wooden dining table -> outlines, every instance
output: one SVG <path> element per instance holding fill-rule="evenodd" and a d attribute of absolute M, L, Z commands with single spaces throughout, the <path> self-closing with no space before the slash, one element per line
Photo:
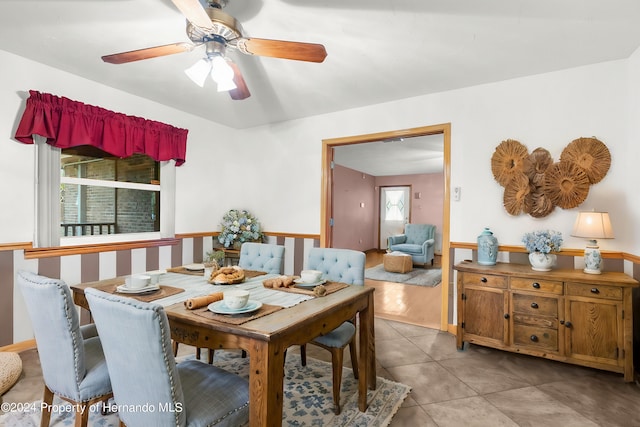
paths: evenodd
<path fill-rule="evenodd" d="M 289 346 L 306 344 L 317 336 L 328 333 L 344 322 L 357 316 L 359 350 L 358 355 L 359 382 L 358 389 L 358 408 L 364 412 L 367 408 L 367 389 L 376 389 L 374 322 L 374 289 L 362 286 L 348 286 L 322 297 L 316 297 L 241 324 L 228 323 L 207 318 L 187 309 L 181 301 L 176 301 L 179 295 L 171 297 L 173 303 L 164 307 L 171 328 L 171 338 L 175 341 L 200 348 L 221 349 L 244 349 L 249 355 L 250 375 L 249 379 L 250 405 L 250 426 L 282 426 L 284 371 L 285 352 Z M 124 283 L 124 277 L 85 283 L 71 287 L 75 303 L 86 310 L 90 309 L 83 292 L 88 287 L 103 287 Z M 255 277 L 254 282 L 260 284 L 261 280 Z"/>

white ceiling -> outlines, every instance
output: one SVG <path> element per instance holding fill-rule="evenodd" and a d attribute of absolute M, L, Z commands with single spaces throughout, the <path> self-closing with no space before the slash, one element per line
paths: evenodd
<path fill-rule="evenodd" d="M 334 160 L 336 164 L 374 176 L 384 176 L 438 173 L 443 171 L 444 163 L 444 137 L 440 134 L 357 144 L 335 147 Z"/>
<path fill-rule="evenodd" d="M 328 58 L 320 64 L 244 55 L 238 52 L 229 53 L 242 70 L 252 96 L 246 100 L 234 101 L 225 93 L 217 93 L 213 81 L 201 88 L 192 83 L 182 71 L 204 56 L 204 47 L 191 52 L 120 65 L 106 64 L 99 59 L 102 55 L 177 42 L 187 41 L 184 18 L 170 0 L 0 0 L 0 49 L 5 50 L 136 95 L 236 128 L 250 127 L 479 84 L 627 57 L 640 45 L 640 0 L 241 0 L 231 0 L 224 10 L 242 22 L 245 36 L 325 44 Z"/>

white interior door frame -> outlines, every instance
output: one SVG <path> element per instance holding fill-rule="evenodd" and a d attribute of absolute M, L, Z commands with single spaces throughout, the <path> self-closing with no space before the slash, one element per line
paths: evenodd
<path fill-rule="evenodd" d="M 356 144 L 400 138 L 407 138 L 415 136 L 442 134 L 444 139 L 444 189 L 442 245 L 442 278 L 441 315 L 441 330 L 455 334 L 457 328 L 454 322 L 455 307 L 449 302 L 449 289 L 452 284 L 450 277 L 450 255 L 449 251 L 450 241 L 449 237 L 450 229 L 451 143 L 451 122 L 420 127 L 328 139 L 322 141 L 323 146 L 322 151 L 321 204 L 320 247 L 330 247 L 331 240 L 330 224 L 332 208 L 332 187 L 331 164 L 333 147 L 344 145 Z"/>

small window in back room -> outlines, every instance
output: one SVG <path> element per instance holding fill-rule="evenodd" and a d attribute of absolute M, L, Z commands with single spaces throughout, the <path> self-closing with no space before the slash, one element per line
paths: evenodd
<path fill-rule="evenodd" d="M 139 154 L 123 159 L 112 156 L 94 147 L 81 146 L 62 150 L 60 160 L 60 237 L 153 232 L 160 232 L 160 164 L 147 156 Z"/>

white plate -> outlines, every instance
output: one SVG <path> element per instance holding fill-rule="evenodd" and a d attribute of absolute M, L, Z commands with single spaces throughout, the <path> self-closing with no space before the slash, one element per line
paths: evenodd
<path fill-rule="evenodd" d="M 159 288 L 161 287 L 157 284 L 151 284 L 141 288 L 132 289 L 128 287 L 125 285 L 121 285 L 117 287 L 117 292 L 121 293 L 132 294 L 138 294 L 150 292 L 161 289 Z"/>
<path fill-rule="evenodd" d="M 204 264 L 198 263 L 194 264 L 190 264 L 183 267 L 187 270 L 192 271 L 203 271 L 205 267 Z"/>
<path fill-rule="evenodd" d="M 326 280 L 324 279 L 319 280 L 314 282 L 310 282 L 308 283 L 301 280 L 303 279 L 295 279 L 294 282 L 299 287 L 313 287 L 326 283 Z"/>
<path fill-rule="evenodd" d="M 246 306 L 239 309 L 232 309 L 228 308 L 223 300 L 221 300 L 208 305 L 208 310 L 220 314 L 234 314 L 249 313 L 257 310 L 262 307 L 262 303 L 258 301 L 253 300 L 249 300 Z"/>
<path fill-rule="evenodd" d="M 233 285 L 242 283 L 246 280 L 244 278 L 242 281 L 238 282 L 229 283 L 228 281 L 223 281 L 215 280 L 214 279 L 213 284 L 220 285 Z"/>

